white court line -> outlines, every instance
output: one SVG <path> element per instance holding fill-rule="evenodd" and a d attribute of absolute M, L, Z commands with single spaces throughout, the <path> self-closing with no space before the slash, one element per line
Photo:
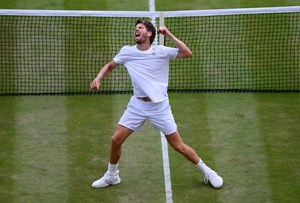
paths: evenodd
<path fill-rule="evenodd" d="M 168 148 L 168 144 L 164 134 L 161 132 L 160 131 L 161 136 L 162 150 L 163 161 L 164 171 L 165 186 L 166 198 L 166 202 L 168 203 L 172 203 L 172 194 L 171 179 L 170 172 L 169 161 Z"/>
<path fill-rule="evenodd" d="M 168 144 L 164 134 L 161 132 L 160 131 L 161 136 L 162 150 L 163 163 L 164 171 L 165 189 L 166 195 L 166 202 L 168 203 L 173 203 L 172 196 L 171 180 L 170 173 L 169 161 L 168 148 Z M 155 0 L 149 0 L 149 9 L 151 12 L 155 12 Z M 152 16 L 151 21 L 155 27 L 156 24 L 155 17 L 153 17 Z M 157 44 L 157 36 L 154 43 Z"/>
<path fill-rule="evenodd" d="M 155 11 L 155 0 L 149 0 L 149 11 Z"/>

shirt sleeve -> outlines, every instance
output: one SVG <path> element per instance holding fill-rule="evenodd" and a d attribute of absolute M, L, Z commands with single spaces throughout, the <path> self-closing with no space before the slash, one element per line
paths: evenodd
<path fill-rule="evenodd" d="M 160 49 L 169 57 L 167 58 L 174 59 L 177 57 L 179 49 L 178 48 L 168 47 L 160 45 Z"/>
<path fill-rule="evenodd" d="M 124 64 L 128 59 L 128 55 L 125 53 L 127 53 L 126 50 L 128 46 L 123 46 L 125 47 L 122 47 L 118 53 L 113 59 L 114 62 L 118 64 Z"/>
<path fill-rule="evenodd" d="M 171 59 L 175 59 L 177 57 L 179 50 L 178 48 L 169 48 L 169 55 Z"/>

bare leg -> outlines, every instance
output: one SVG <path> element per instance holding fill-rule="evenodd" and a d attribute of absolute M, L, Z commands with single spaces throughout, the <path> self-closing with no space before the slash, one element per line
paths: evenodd
<path fill-rule="evenodd" d="M 113 164 L 117 164 L 121 156 L 121 149 L 122 145 L 127 138 L 133 133 L 133 131 L 121 125 L 118 125 L 112 137 L 110 148 L 110 163 Z"/>
<path fill-rule="evenodd" d="M 205 176 L 204 181 L 206 183 L 210 182 L 213 187 L 216 188 L 220 188 L 223 184 L 223 179 L 214 171 L 204 164 L 204 163 L 193 149 L 185 144 L 184 143 L 181 138 L 178 132 L 178 131 L 166 136 L 166 138 L 169 144 L 177 151 L 183 155 L 190 161 L 199 167 L 202 171 Z"/>
<path fill-rule="evenodd" d="M 195 164 L 198 164 L 200 160 L 200 158 L 194 150 L 183 142 L 177 130 L 176 132 L 175 132 L 171 134 L 166 136 L 166 138 L 168 142 L 174 149 L 175 150 L 180 153 L 184 156 L 190 161 Z"/>

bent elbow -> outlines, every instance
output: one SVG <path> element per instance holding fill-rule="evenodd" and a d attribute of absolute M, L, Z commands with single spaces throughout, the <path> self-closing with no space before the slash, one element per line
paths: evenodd
<path fill-rule="evenodd" d="M 177 58 L 188 58 L 192 56 L 192 52 L 190 50 L 186 50 L 186 51 L 179 52 L 177 56 Z"/>
<path fill-rule="evenodd" d="M 187 54 L 187 58 L 192 57 L 192 52 L 190 50 Z"/>
<path fill-rule="evenodd" d="M 187 51 L 184 53 L 184 57 L 182 58 L 187 58 L 192 57 L 192 53 L 189 49 L 189 51 Z"/>

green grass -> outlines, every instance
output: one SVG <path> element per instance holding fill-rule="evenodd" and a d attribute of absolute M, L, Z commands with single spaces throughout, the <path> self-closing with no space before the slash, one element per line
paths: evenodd
<path fill-rule="evenodd" d="M 148 11 L 148 0 L 126 0 L 126 4 L 123 0 L 113 0 L 115 1 L 107 0 L 88 0 L 84 1 L 80 0 L 42 0 L 38 1 L 34 0 L 14 0 L 8 1 L 4 0 L 0 0 L 0 8 L 5 9 L 30 9 L 53 10 L 108 10 L 137 10 L 142 11 L 140 10 Z"/>
<path fill-rule="evenodd" d="M 87 0 L 83 2 L 82 0 L 42 0 L 38 1 L 32 0 L 28 0 L 24 1 L 20 0 L 10 0 L 12 1 L 0 0 L 0 8 L 11 9 L 17 8 L 20 9 L 50 9 L 83 10 L 129 10 L 127 11 L 135 10 L 139 11 L 144 10 L 144 11 L 148 10 L 148 0 L 126 0 L 126 2 L 123 0 Z M 155 2 L 156 10 L 164 11 L 175 10 L 192 10 L 211 9 L 234 8 L 266 7 L 285 6 L 296 6 L 300 5 L 299 0 L 275 0 L 271 1 L 267 0 L 258 1 L 236 0 L 226 0 L 228 1 L 220 0 L 211 1 L 197 0 L 176 0 L 171 3 L 167 0 L 160 0 Z"/>
<path fill-rule="evenodd" d="M 243 0 L 226 0 L 228 1 L 220 0 L 209 1 L 203 0 L 188 0 L 190 1 L 182 0 L 178 0 L 174 1 L 171 3 L 167 0 L 158 0 L 160 1 L 156 1 L 156 9 L 159 10 L 163 11 L 180 10 L 199 10 L 208 9 L 241 8 L 246 8 L 267 7 L 288 6 L 299 6 L 300 2 L 298 0 L 292 1 L 294 0 L 274 0 L 272 1 L 266 0 L 256 1 L 258 0 L 253 1 Z"/>
<path fill-rule="evenodd" d="M 53 96 L 29 97 L 2 97 L 0 101 L 1 109 L 1 130 L 1 202 L 62 202 L 66 201 L 79 202 L 83 200 L 87 202 L 101 201 L 110 202 L 165 202 L 160 137 L 159 133 L 148 123 L 141 132 L 132 135 L 124 145 L 120 167 L 123 184 L 102 190 L 95 190 L 90 187 L 91 182 L 102 175 L 106 169 L 110 138 L 115 125 L 127 104 L 130 95 L 104 95 L 102 96 L 79 96 L 57 97 Z M 224 178 L 225 183 L 223 189 L 215 190 L 203 183 L 203 177 L 198 169 L 173 150 L 169 149 L 172 185 L 174 202 L 196 202 L 200 201 L 217 202 L 297 202 L 299 195 L 297 189 L 299 185 L 299 133 L 300 94 L 170 94 L 171 104 L 182 138 L 200 154 L 204 161 L 218 171 Z"/>
<path fill-rule="evenodd" d="M 131 136 L 124 145 L 120 167 L 122 184 L 102 190 L 91 189 L 90 184 L 105 172 L 108 159 L 109 142 L 115 126 L 125 107 L 130 95 L 101 95 L 97 96 L 70 96 L 0 97 L 0 202 L 150 202 L 165 202 L 165 197 L 160 138 L 159 134 L 148 122 L 142 131 Z M 174 202 L 299 202 L 300 174 L 299 168 L 300 94 L 228 94 L 170 94 L 172 108 L 183 140 L 197 151 L 206 163 L 223 176 L 225 182 L 222 189 L 216 190 L 204 184 L 200 171 L 173 150 L 169 150 L 173 196 Z M 148 1 L 133 0 L 127 1 L 94 0 L 80 1 L 53 0 L 47 1 L 8 1 L 0 0 L 0 8 L 78 10 L 148 10 Z M 283 1 L 201 1 L 173 1 L 161 0 L 156 2 L 156 10 L 168 10 L 203 9 L 300 5 L 300 1 L 287 0 Z M 110 55 L 92 62 L 99 68 Z M 74 57 L 87 67 L 91 63 L 81 59 L 79 51 Z M 297 50 L 293 53 L 282 51 L 284 57 L 297 57 Z M 73 40 L 79 41 L 78 49 L 87 42 L 76 36 Z M 65 60 L 67 66 L 73 58 L 70 54 Z M 87 31 L 91 33 L 96 32 L 91 25 Z M 254 45 L 249 45 L 246 50 L 255 50 Z M 266 52 L 259 52 L 255 54 L 268 56 Z M 183 64 L 190 64 L 191 60 L 184 60 Z M 283 24 L 289 29 L 286 18 Z M 220 27 L 219 32 L 224 32 L 225 27 Z M 102 43 L 99 50 L 108 45 Z M 276 45 L 281 49 L 284 43 Z M 87 44 L 95 49 L 95 44 Z M 270 39 L 267 34 L 264 39 Z M 12 65 L 21 59 L 16 59 Z M 107 35 L 105 40 L 111 38 Z M 272 47 L 271 43 L 266 45 Z"/>
<path fill-rule="evenodd" d="M 117 120 L 125 108 L 129 95 L 111 96 L 41 97 L 6 97 L 0 100 L 1 106 L 8 106 L 5 110 L 1 108 L 1 126 L 6 126 L 1 132 L 1 147 L 1 202 L 63 202 L 67 201 L 76 202 L 93 202 L 97 201 L 104 202 L 142 202 L 146 201 L 163 202 L 165 197 L 164 189 L 160 139 L 159 134 L 148 125 L 143 134 L 138 133 L 131 137 L 125 144 L 120 168 L 123 182 L 120 186 L 109 188 L 105 190 L 95 190 L 90 187 L 91 183 L 105 172 L 107 164 L 110 138 Z M 146 151 L 151 152 L 147 157 Z M 143 181 L 146 176 L 148 181 Z M 131 192 L 139 190 L 138 193 Z"/>
<path fill-rule="evenodd" d="M 194 168 L 177 161 L 173 165 L 172 157 L 177 155 L 171 152 L 171 170 L 173 174 L 172 179 L 174 195 L 174 200 L 188 202 L 191 196 L 195 197 L 195 203 L 198 198 L 210 202 L 216 201 L 221 202 L 295 202 L 300 199 L 296 191 L 298 187 L 299 171 L 296 166 L 300 162 L 295 160 L 300 152 L 297 148 L 299 137 L 299 126 L 293 122 L 299 120 L 297 109 L 299 105 L 299 95 L 295 94 L 206 94 L 201 95 L 189 95 L 184 99 L 177 99 L 186 95 L 175 95 L 173 99 L 175 117 L 182 118 L 183 128 L 181 129 L 183 139 L 199 150 L 205 160 L 217 170 L 224 178 L 225 184 L 221 191 L 214 191 L 217 198 L 211 194 L 210 188 L 206 188 L 194 172 Z M 186 171 L 191 176 L 181 176 L 179 171 Z M 288 144 L 289 151 L 286 144 L 287 139 L 294 140 Z M 194 113 L 198 114 L 197 118 L 192 117 Z M 189 181 L 191 185 L 184 185 Z M 182 111 L 186 117 L 182 117 Z M 180 128 L 181 120 L 178 120 Z M 196 186 L 201 187 L 200 191 Z M 287 119 L 287 123 L 282 121 Z"/>

